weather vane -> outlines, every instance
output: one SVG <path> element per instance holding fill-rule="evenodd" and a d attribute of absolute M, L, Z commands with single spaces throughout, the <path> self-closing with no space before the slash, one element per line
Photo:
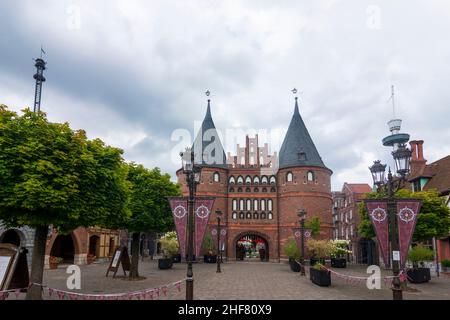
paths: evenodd
<path fill-rule="evenodd" d="M 296 88 L 295 87 L 292 91 L 292 92 L 295 96 L 298 92 Z"/>

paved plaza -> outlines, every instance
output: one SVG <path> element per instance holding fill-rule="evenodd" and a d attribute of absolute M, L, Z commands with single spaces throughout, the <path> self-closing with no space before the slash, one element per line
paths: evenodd
<path fill-rule="evenodd" d="M 346 283 L 347 282 L 332 275 L 332 287 L 320 287 L 312 283 L 309 279 L 291 271 L 287 263 L 273 263 L 245 262 L 229 262 L 222 265 L 222 273 L 216 274 L 216 264 L 206 264 L 200 263 L 194 264 L 195 300 L 219 299 L 282 300 L 320 300 L 341 299 L 354 300 L 363 299 L 390 300 L 392 295 L 391 290 L 382 284 L 382 290 L 368 290 L 363 282 L 358 285 Z M 115 278 L 105 276 L 108 265 L 104 263 L 81 266 L 82 277 L 81 290 L 73 292 L 94 294 L 121 293 L 157 287 L 176 282 L 185 278 L 186 270 L 186 264 L 175 264 L 171 270 L 159 270 L 157 266 L 157 260 L 148 260 L 140 263 L 140 275 L 147 279 L 138 281 L 129 281 L 119 276 Z M 450 299 L 450 277 L 445 275 L 438 278 L 433 277 L 431 282 L 424 284 L 408 284 L 408 291 L 404 292 L 404 298 L 409 300 L 418 299 Z M 54 289 L 68 290 L 66 286 L 67 275 L 65 266 L 61 266 L 56 270 L 45 270 L 44 285 Z M 365 266 L 351 266 L 345 269 L 334 269 L 335 271 L 349 275 L 362 276 L 367 276 Z M 159 299 L 184 299 L 185 293 L 184 280 L 180 293 L 175 287 L 167 297 L 162 295 Z M 54 294 L 51 298 L 45 293 L 45 299 L 57 299 Z M 386 271 L 382 271 L 383 275 L 391 275 Z M 12 294 L 10 299 L 15 299 Z"/>

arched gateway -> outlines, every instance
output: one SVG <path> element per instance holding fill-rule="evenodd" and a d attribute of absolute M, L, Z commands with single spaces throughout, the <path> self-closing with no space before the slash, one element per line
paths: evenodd
<path fill-rule="evenodd" d="M 235 248 L 235 255 L 237 260 L 244 261 L 269 261 L 269 243 L 266 236 L 258 232 L 251 232 L 240 233 L 234 240 Z"/>

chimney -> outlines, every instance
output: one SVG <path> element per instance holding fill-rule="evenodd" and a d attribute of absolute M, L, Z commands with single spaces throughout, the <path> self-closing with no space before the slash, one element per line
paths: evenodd
<path fill-rule="evenodd" d="M 427 160 L 424 159 L 423 152 L 423 147 L 424 141 L 422 140 L 413 140 L 415 141 L 410 141 L 410 143 L 412 154 L 410 165 L 411 165 L 411 176 L 414 177 L 423 173 L 423 171 L 426 165 Z"/>

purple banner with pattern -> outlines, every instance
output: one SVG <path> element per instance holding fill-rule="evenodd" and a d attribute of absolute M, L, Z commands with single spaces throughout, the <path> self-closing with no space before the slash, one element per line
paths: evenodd
<path fill-rule="evenodd" d="M 293 228 L 294 237 L 297 243 L 299 249 L 301 250 L 302 246 L 302 229 L 300 228 Z M 305 247 L 305 251 L 307 251 L 307 241 L 311 238 L 312 234 L 310 229 L 306 229 L 305 227 L 304 231 Z"/>
<path fill-rule="evenodd" d="M 387 201 L 383 200 L 376 200 L 368 199 L 370 200 L 365 200 L 365 202 L 370 220 L 371 220 L 377 237 L 380 249 L 385 265 L 388 266 L 390 265 L 389 242 L 389 217 L 388 219 Z"/>
<path fill-rule="evenodd" d="M 169 200 L 176 228 L 177 235 L 179 243 L 180 251 L 182 257 L 184 258 L 186 255 L 186 242 L 187 244 L 186 237 L 187 224 L 188 210 L 188 202 L 187 198 L 179 197 L 170 197 Z"/>
<path fill-rule="evenodd" d="M 200 252 L 210 215 L 215 199 L 213 198 L 197 198 L 195 202 L 194 212 L 195 218 L 195 252 L 197 259 L 200 255 Z"/>
<path fill-rule="evenodd" d="M 397 200 L 397 215 L 398 229 L 399 239 L 400 261 L 401 268 L 404 268 L 407 258 L 409 248 L 416 223 L 418 214 L 422 203 L 418 200 L 409 199 L 407 200 Z"/>
<path fill-rule="evenodd" d="M 225 244 L 227 232 L 227 230 L 225 226 L 223 228 L 221 225 L 220 230 L 220 249 L 221 251 L 225 250 Z M 212 227 L 210 231 L 214 242 L 215 246 L 217 246 L 217 238 L 218 236 L 217 227 Z"/>

